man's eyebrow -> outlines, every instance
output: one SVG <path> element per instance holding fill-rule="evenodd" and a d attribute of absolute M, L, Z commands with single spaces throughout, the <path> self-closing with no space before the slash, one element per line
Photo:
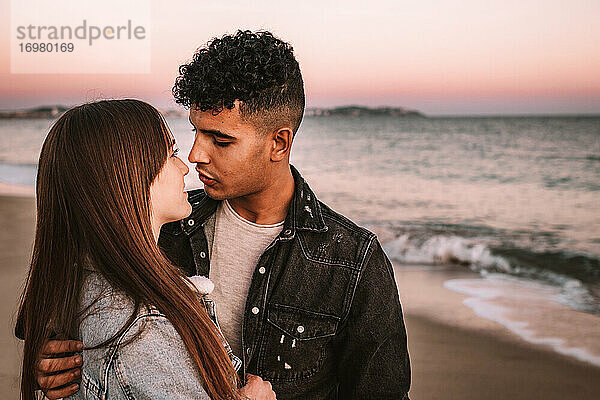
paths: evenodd
<path fill-rule="evenodd" d="M 223 133 L 222 131 L 209 129 L 200 129 L 199 132 L 207 134 L 211 134 L 223 139 L 227 139 L 232 140 L 238 139 L 236 137 Z M 196 128 L 192 121 L 190 117 L 188 115 L 188 119 L 191 125 L 196 129 Z"/>
<path fill-rule="evenodd" d="M 226 134 L 218 130 L 206 129 L 200 129 L 199 132 L 207 134 L 211 134 L 217 137 L 224 139 L 234 140 L 237 138 L 236 137 Z"/>

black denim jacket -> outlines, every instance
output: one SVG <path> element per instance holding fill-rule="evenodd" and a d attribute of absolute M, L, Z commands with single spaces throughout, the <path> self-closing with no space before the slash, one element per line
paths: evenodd
<path fill-rule="evenodd" d="M 400 303 L 391 265 L 374 234 L 357 226 L 319 201 L 295 168 L 291 167 L 295 182 L 295 192 L 281 233 L 267 248 L 261 257 L 253 275 L 245 307 L 242 340 L 244 350 L 241 377 L 250 372 L 271 382 L 279 399 L 407 399 L 410 382 L 410 368 L 405 329 Z M 188 218 L 163 226 L 158 243 L 169 259 L 190 275 L 209 275 L 208 245 L 202 224 L 216 211 L 218 202 L 208 197 L 203 190 L 194 190 L 188 196 L 194 210 Z"/>

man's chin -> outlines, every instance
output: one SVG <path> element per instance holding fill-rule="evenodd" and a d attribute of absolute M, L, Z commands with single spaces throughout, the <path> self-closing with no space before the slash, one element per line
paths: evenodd
<path fill-rule="evenodd" d="M 214 189 L 213 187 L 204 185 L 204 189 L 205 193 L 211 198 L 218 201 L 224 200 L 227 198 L 223 193 L 219 191 Z"/>

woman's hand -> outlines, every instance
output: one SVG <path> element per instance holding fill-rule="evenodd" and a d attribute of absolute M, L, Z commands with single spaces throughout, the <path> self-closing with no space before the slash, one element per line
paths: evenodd
<path fill-rule="evenodd" d="M 272 389 L 271 382 L 265 381 L 261 377 L 250 374 L 246 374 L 246 385 L 240 389 L 240 393 L 243 397 L 248 399 L 255 400 L 276 400 L 276 394 Z"/>

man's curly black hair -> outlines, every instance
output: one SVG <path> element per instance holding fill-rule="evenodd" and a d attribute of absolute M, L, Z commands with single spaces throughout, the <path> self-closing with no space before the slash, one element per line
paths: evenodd
<path fill-rule="evenodd" d="M 233 110 L 235 101 L 239 100 L 240 113 L 243 118 L 254 121 L 256 127 L 271 129 L 286 124 L 296 132 L 301 122 L 305 104 L 304 87 L 299 65 L 294 56 L 292 46 L 275 37 L 272 33 L 264 31 L 255 32 L 238 30 L 235 34 L 212 39 L 206 46 L 196 51 L 191 62 L 180 66 L 179 75 L 175 81 L 173 92 L 176 102 L 187 108 L 196 107 L 201 111 L 210 111 L 217 114 L 225 108 Z"/>

